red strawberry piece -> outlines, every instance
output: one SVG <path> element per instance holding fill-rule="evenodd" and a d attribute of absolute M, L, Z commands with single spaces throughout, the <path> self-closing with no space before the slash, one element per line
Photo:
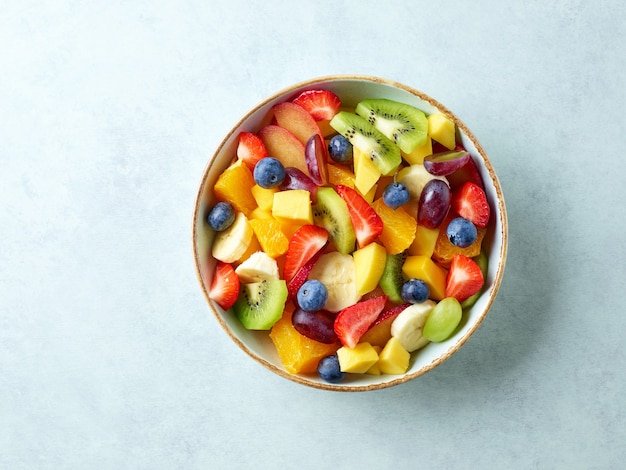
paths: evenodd
<path fill-rule="evenodd" d="M 307 279 L 313 267 L 318 260 L 322 254 L 322 250 L 318 250 L 303 266 L 301 266 L 291 280 L 287 281 L 288 295 L 288 299 L 290 300 L 296 297 L 298 291 Z"/>
<path fill-rule="evenodd" d="M 289 244 L 286 254 L 283 272 L 283 278 L 289 282 L 307 262 L 327 244 L 329 236 L 328 233 L 324 228 L 318 226 L 307 224 L 298 229 L 292 237 Z"/>
<path fill-rule="evenodd" d="M 452 194 L 451 205 L 452 209 L 462 217 L 468 219 L 475 225 L 482 228 L 486 227 L 490 218 L 490 207 L 485 193 L 483 189 L 474 183 L 470 182 L 466 182 Z"/>
<path fill-rule="evenodd" d="M 484 189 L 484 183 L 474 160 L 471 154 L 469 159 L 465 165 L 453 173 L 446 177 L 450 186 L 453 191 L 464 184 L 465 182 L 469 181 Z"/>
<path fill-rule="evenodd" d="M 347 205 L 359 248 L 363 247 L 374 241 L 382 232 L 383 228 L 383 221 L 372 207 L 356 190 L 344 185 L 337 185 L 335 189 L 339 195 L 343 198 Z"/>
<path fill-rule="evenodd" d="M 356 346 L 359 340 L 375 321 L 384 308 L 388 298 L 383 294 L 382 296 L 376 297 L 361 301 L 340 311 L 335 319 L 334 330 L 343 346 L 352 348 Z"/>
<path fill-rule="evenodd" d="M 266 148 L 262 140 L 256 135 L 252 133 L 244 131 L 240 133 L 238 146 L 236 152 L 238 159 L 243 160 L 252 171 L 257 162 L 268 155 Z"/>
<path fill-rule="evenodd" d="M 238 297 L 240 288 L 240 281 L 232 265 L 224 262 L 218 261 L 216 265 L 214 275 L 209 290 L 209 298 L 215 301 L 221 307 L 226 311 L 233 306 Z"/>
<path fill-rule="evenodd" d="M 455 297 L 460 303 L 480 291 L 484 284 L 484 278 L 481 270 L 477 263 L 472 259 L 460 254 L 456 254 L 451 261 L 450 269 L 447 276 L 446 282 L 445 297 Z"/>
<path fill-rule="evenodd" d="M 294 103 L 299 105 L 309 112 L 316 121 L 329 120 L 333 118 L 338 112 L 341 106 L 341 102 L 338 96 L 332 92 L 327 90 L 309 90 L 303 92 L 293 100 Z"/>

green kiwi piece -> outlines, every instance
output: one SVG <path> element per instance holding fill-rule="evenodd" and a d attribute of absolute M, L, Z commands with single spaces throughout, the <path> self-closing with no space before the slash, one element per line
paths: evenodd
<path fill-rule="evenodd" d="M 340 253 L 345 254 L 351 253 L 354 249 L 356 241 L 356 237 L 346 202 L 341 198 L 333 188 L 329 187 L 320 187 L 317 191 L 316 196 L 317 202 L 312 208 L 313 216 L 315 224 L 326 229 L 329 234 L 330 239 Z"/>
<path fill-rule="evenodd" d="M 249 330 L 269 330 L 282 316 L 288 294 L 287 286 L 285 280 L 264 280 L 260 282 L 247 284 L 242 285 L 239 296 L 233 307 L 236 316 L 245 328 Z"/>
<path fill-rule="evenodd" d="M 406 252 L 402 252 L 394 255 L 388 254 L 386 260 L 384 269 L 379 284 L 385 294 L 391 302 L 399 304 L 404 302 L 401 295 L 402 287 L 407 278 L 402 271 L 402 267 L 407 257 Z"/>
<path fill-rule="evenodd" d="M 402 161 L 400 149 L 394 142 L 384 135 L 364 118 L 353 113 L 342 111 L 335 115 L 330 122 L 330 126 L 349 140 L 352 145 L 370 158 L 382 174 L 387 175 L 393 174 Z"/>
<path fill-rule="evenodd" d="M 404 153 L 410 153 L 416 148 L 425 144 L 427 140 L 428 126 L 428 121 L 424 112 L 410 105 L 387 99 L 367 99 L 360 102 L 355 109 L 356 113 L 365 119 L 387 137 L 395 142 Z"/>

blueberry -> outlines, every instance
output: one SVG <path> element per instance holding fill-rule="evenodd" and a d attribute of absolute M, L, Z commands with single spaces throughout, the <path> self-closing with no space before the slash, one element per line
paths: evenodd
<path fill-rule="evenodd" d="M 429 287 L 423 280 L 419 279 L 411 278 L 402 285 L 401 294 L 402 299 L 406 302 L 414 304 L 417 303 L 421 303 L 427 300 L 429 296 Z"/>
<path fill-rule="evenodd" d="M 389 184 L 385 189 L 383 193 L 383 200 L 385 204 L 395 210 L 399 207 L 405 204 L 409 201 L 410 194 L 407 188 L 404 184 L 400 183 L 394 181 L 394 182 Z"/>
<path fill-rule="evenodd" d="M 452 244 L 459 247 L 464 248 L 468 247 L 474 243 L 477 237 L 477 230 L 474 224 L 470 221 L 462 217 L 458 217 L 451 220 L 446 230 L 447 237 Z"/>
<path fill-rule="evenodd" d="M 222 231 L 231 226 L 235 218 L 235 211 L 232 205 L 227 202 L 218 202 L 210 211 L 207 217 L 207 221 L 211 228 L 216 231 Z"/>
<path fill-rule="evenodd" d="M 264 188 L 272 188 L 277 187 L 285 180 L 285 169 L 281 162 L 275 158 L 271 157 L 265 157 L 258 161 L 254 167 L 253 174 L 255 182 L 260 186 Z"/>
<path fill-rule="evenodd" d="M 332 137 L 329 142 L 328 146 L 328 150 L 330 158 L 334 161 L 338 163 L 349 163 L 353 158 L 353 147 L 349 140 L 342 135 L 339 134 Z"/>
<path fill-rule="evenodd" d="M 318 372 L 321 378 L 327 382 L 332 383 L 336 383 L 341 381 L 345 376 L 345 372 L 341 371 L 339 362 L 337 354 L 333 354 L 325 357 L 321 359 L 318 365 Z"/>
<path fill-rule="evenodd" d="M 324 306 L 328 298 L 328 292 L 326 286 L 318 280 L 307 280 L 300 288 L 297 293 L 297 302 L 301 309 L 307 311 L 314 311 L 321 310 Z"/>

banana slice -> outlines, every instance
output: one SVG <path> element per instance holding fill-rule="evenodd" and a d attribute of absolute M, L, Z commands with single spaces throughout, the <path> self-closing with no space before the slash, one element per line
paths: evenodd
<path fill-rule="evenodd" d="M 235 270 L 241 282 L 245 284 L 259 282 L 264 280 L 279 279 L 279 271 L 277 262 L 264 252 L 259 251 L 254 253 L 240 265 Z"/>
<path fill-rule="evenodd" d="M 399 314 L 393 322 L 391 326 L 391 336 L 397 338 L 404 348 L 410 352 L 417 350 L 427 345 L 430 341 L 422 335 L 422 330 L 425 323 L 431 310 L 435 307 L 436 303 L 431 300 L 426 300 L 425 302 L 414 304 L 408 307 Z"/>
<path fill-rule="evenodd" d="M 239 259 L 246 251 L 252 240 L 253 234 L 253 230 L 248 220 L 242 212 L 237 214 L 233 223 L 227 230 L 217 233 L 213 242 L 212 249 L 212 254 L 214 258 L 226 263 L 232 263 Z"/>
<path fill-rule="evenodd" d="M 413 164 L 399 171 L 397 177 L 397 181 L 405 185 L 409 191 L 411 200 L 415 201 L 419 200 L 421 192 L 426 184 L 433 179 L 439 179 L 447 183 L 447 179 L 442 176 L 435 176 L 427 172 L 423 164 Z"/>
<path fill-rule="evenodd" d="M 324 307 L 326 311 L 337 312 L 357 302 L 362 297 L 357 293 L 356 280 L 356 273 L 354 260 L 352 256 L 348 254 L 342 254 L 338 252 L 330 252 L 321 256 L 315 264 L 307 279 L 315 279 L 321 282 L 326 286 L 328 293 L 328 299 Z"/>

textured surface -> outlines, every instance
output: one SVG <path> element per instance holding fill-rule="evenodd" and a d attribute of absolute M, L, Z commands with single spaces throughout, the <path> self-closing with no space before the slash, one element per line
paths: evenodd
<path fill-rule="evenodd" d="M 626 4 L 620 1 L 499 2 L 386 2 L 363 1 L 315 2 L 294 12 L 291 1 L 273 1 L 256 10 L 243 1 L 38 2 L 11 0 L 2 2 L 0 26 L 0 469 L 128 468 L 133 469 L 254 468 L 262 461 L 273 467 L 319 468 L 319 462 L 331 462 L 339 468 L 557 468 L 620 468 L 626 458 L 626 393 L 623 291 L 626 284 L 624 157 Z M 378 392 L 340 394 L 305 388 L 271 374 L 239 351 L 209 314 L 195 277 L 190 242 L 192 204 L 206 160 L 233 123 L 262 98 L 294 82 L 331 73 L 365 73 L 390 78 L 426 92 L 449 107 L 476 134 L 498 172 L 508 206 L 510 238 L 508 264 L 500 294 L 480 330 L 452 359 L 415 381 Z"/>

